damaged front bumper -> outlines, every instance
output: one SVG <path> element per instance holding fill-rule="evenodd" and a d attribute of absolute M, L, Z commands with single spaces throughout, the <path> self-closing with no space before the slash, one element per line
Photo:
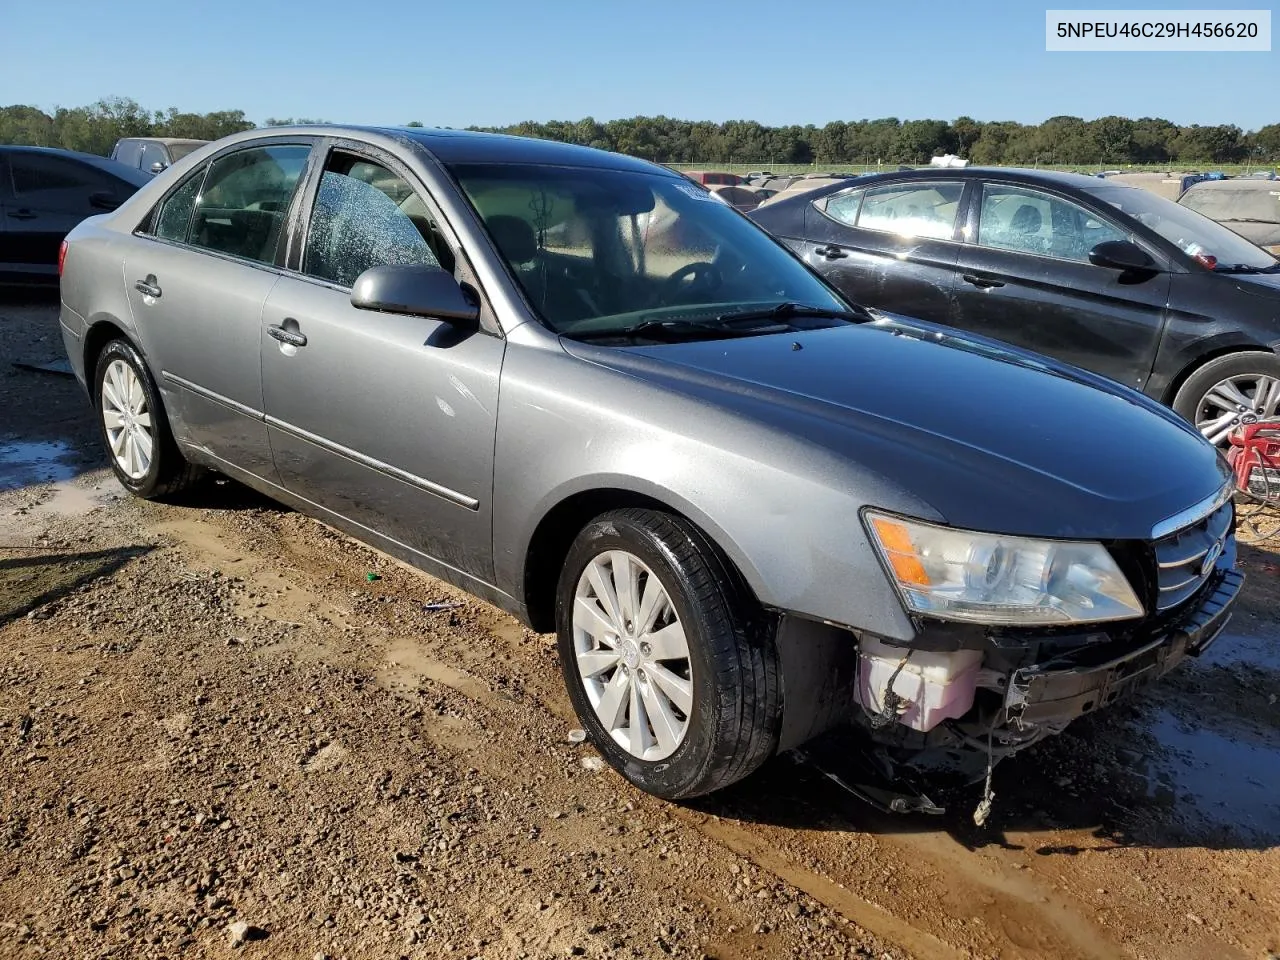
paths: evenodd
<path fill-rule="evenodd" d="M 1151 683 L 1178 665 L 1188 655 L 1199 656 L 1216 640 L 1231 617 L 1231 609 L 1243 582 L 1243 574 L 1227 569 L 1209 588 L 1193 608 L 1144 645 L 1096 663 L 1079 662 L 1085 650 L 1048 662 L 1015 670 L 1008 682 L 1004 711 L 1009 726 L 1021 730 L 1033 725 L 1065 725 L 1080 716 L 1109 705 Z"/>
<path fill-rule="evenodd" d="M 972 705 L 962 716 L 946 719 L 929 729 L 911 729 L 909 706 L 897 705 L 899 722 L 890 722 L 883 702 L 857 704 L 853 720 L 865 747 L 840 765 L 851 775 L 834 779 L 875 805 L 894 812 L 944 812 L 935 800 L 948 789 L 987 780 L 984 798 L 975 817 L 981 823 L 991 805 L 990 773 L 996 763 L 1065 728 L 1077 718 L 1115 704 L 1162 677 L 1189 656 L 1199 656 L 1223 633 L 1245 577 L 1234 569 L 1234 548 L 1195 596 L 1169 614 L 1124 628 L 1070 635 L 1051 631 L 957 631 L 944 624 L 921 640 L 935 649 L 982 650 L 982 665 Z"/>

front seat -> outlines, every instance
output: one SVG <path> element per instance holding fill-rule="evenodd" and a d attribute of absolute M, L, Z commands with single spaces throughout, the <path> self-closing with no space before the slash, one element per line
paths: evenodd
<path fill-rule="evenodd" d="M 541 312 L 545 312 L 547 305 L 548 285 L 546 272 L 540 258 L 537 238 L 533 226 L 527 221 L 517 216 L 498 214 L 485 219 L 485 224 L 502 257 L 506 260 L 532 304 Z"/>
<path fill-rule="evenodd" d="M 1016 210 L 1010 222 L 1009 232 L 1012 245 L 1018 248 L 1034 252 L 1043 252 L 1044 243 L 1039 234 L 1043 224 L 1042 215 L 1036 207 L 1030 204 L 1022 204 Z"/>
<path fill-rule="evenodd" d="M 485 221 L 491 236 L 503 257 L 516 270 L 536 259 L 538 251 L 537 240 L 532 226 L 524 219 L 509 215 L 494 215 Z"/>

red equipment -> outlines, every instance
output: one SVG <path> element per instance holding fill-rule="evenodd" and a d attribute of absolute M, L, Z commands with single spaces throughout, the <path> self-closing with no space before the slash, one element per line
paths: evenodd
<path fill-rule="evenodd" d="M 1227 456 L 1235 476 L 1237 489 L 1269 501 L 1280 501 L 1280 421 L 1266 421 L 1244 425 L 1232 432 L 1229 439 L 1231 446 Z"/>

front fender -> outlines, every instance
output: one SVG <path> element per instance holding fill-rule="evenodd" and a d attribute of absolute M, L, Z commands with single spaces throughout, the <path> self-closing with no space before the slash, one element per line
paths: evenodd
<path fill-rule="evenodd" d="M 937 512 L 888 481 L 804 440 L 726 410 L 554 350 L 511 347 L 505 360 L 495 455 L 494 550 L 496 585 L 515 596 L 523 596 L 530 542 L 542 519 L 567 498 L 592 490 L 626 491 L 656 500 L 699 526 L 733 561 L 761 603 L 770 607 L 907 641 L 915 632 L 861 525 L 859 510 L 867 504 L 937 520 Z"/>

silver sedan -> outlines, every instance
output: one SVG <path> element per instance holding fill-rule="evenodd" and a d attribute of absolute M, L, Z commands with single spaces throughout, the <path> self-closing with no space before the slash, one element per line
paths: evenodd
<path fill-rule="evenodd" d="M 681 176 L 642 161 L 562 144 L 458 132 L 316 126 L 248 132 L 204 147 L 164 171 L 117 211 L 82 223 L 62 249 L 62 330 L 68 354 L 93 403 L 118 481 L 140 497 L 165 497 L 193 488 L 208 469 L 230 476 L 507 609 L 538 631 L 556 630 L 568 693 L 591 739 L 611 765 L 643 789 L 672 799 L 709 792 L 745 776 L 771 756 L 844 722 L 854 724 L 890 782 L 918 782 L 921 774 L 980 778 L 990 765 L 1201 650 L 1218 635 L 1238 588 L 1228 472 L 1216 450 L 1183 421 L 1129 389 L 1042 357 L 849 303 L 764 231 Z M 894 809 L 928 802 L 903 788 Z"/>

